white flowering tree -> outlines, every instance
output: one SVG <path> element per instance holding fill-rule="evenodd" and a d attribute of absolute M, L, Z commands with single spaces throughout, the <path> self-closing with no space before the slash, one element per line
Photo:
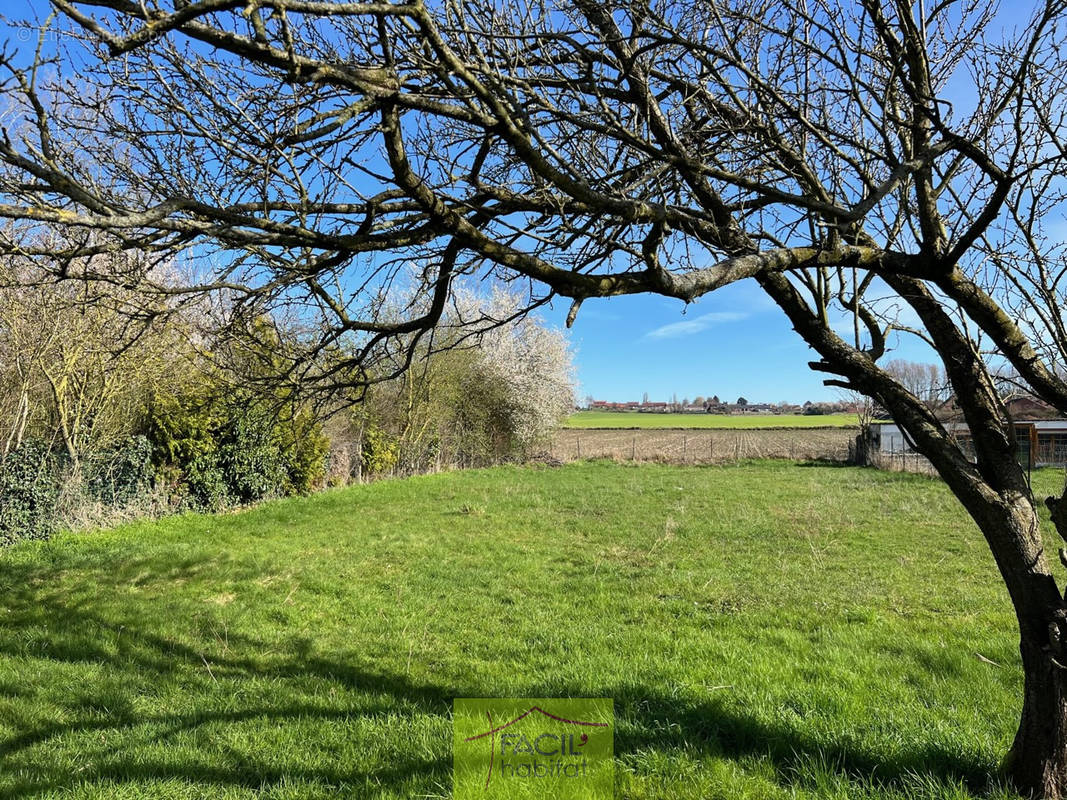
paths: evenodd
<path fill-rule="evenodd" d="M 484 302 L 475 294 L 458 299 L 456 319 L 461 325 L 474 323 L 476 350 L 473 355 L 479 370 L 503 386 L 504 414 L 515 443 L 525 452 L 543 441 L 575 409 L 577 385 L 571 345 L 564 332 L 547 325 L 537 318 L 519 313 L 525 308 L 525 297 L 496 287 Z M 486 319 L 501 322 L 485 329 Z"/>

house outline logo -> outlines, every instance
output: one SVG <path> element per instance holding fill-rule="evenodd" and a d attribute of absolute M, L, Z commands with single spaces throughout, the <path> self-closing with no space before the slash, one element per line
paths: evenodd
<path fill-rule="evenodd" d="M 584 727 L 609 728 L 611 723 L 568 719 L 551 713 L 536 705 L 532 705 L 529 709 L 506 723 L 494 727 L 491 712 L 486 709 L 486 715 L 488 719 L 489 729 L 483 732 L 465 738 L 464 742 L 470 742 L 489 737 L 490 745 L 490 754 L 489 765 L 483 789 L 487 791 L 493 774 L 493 769 L 495 760 L 496 734 L 525 719 L 535 712 L 551 720 L 569 725 Z M 588 743 L 588 733 L 580 733 L 578 748 L 583 747 Z M 536 741 L 540 741 L 540 736 Z"/>

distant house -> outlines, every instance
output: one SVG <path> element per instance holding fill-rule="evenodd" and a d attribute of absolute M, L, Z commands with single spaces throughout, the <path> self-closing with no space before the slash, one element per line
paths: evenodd
<path fill-rule="evenodd" d="M 1050 420 L 1059 418 L 1059 412 L 1043 401 L 1030 395 L 1020 394 L 1014 394 L 1005 398 L 1004 403 L 1011 418 L 1021 421 Z M 940 420 L 955 422 L 962 421 L 963 415 L 954 397 L 951 397 L 934 410 Z"/>
<path fill-rule="evenodd" d="M 615 402 L 593 400 L 589 407 L 593 410 L 622 412 L 629 411 L 635 411 L 639 409 L 640 404 L 633 401 L 621 403 Z"/>
<path fill-rule="evenodd" d="M 1025 395 L 1016 395 L 1006 399 L 1005 404 L 1009 414 L 1015 420 L 1051 420 L 1058 417 L 1058 413 L 1054 408 L 1038 398 Z"/>

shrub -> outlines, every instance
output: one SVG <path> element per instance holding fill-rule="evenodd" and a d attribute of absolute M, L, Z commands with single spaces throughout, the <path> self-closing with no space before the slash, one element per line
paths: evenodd
<path fill-rule="evenodd" d="M 172 465 L 173 470 L 179 477 L 180 492 L 178 498 L 180 504 L 203 510 L 221 510 L 232 502 L 228 484 L 216 452 L 210 452 L 197 457 L 182 466 Z"/>
<path fill-rule="evenodd" d="M 287 474 L 285 458 L 276 440 L 274 428 L 277 422 L 262 409 L 251 403 L 228 407 L 226 423 L 219 435 L 218 460 L 232 497 L 238 502 L 247 503 L 272 495 L 282 494 Z"/>
<path fill-rule="evenodd" d="M 179 484 L 193 507 L 217 510 L 231 504 L 252 502 L 266 497 L 308 492 L 323 480 L 328 445 L 317 421 L 305 410 L 290 411 L 282 402 L 244 390 L 234 391 L 220 380 L 203 382 L 181 393 L 155 397 L 148 412 L 148 437 L 157 474 Z"/>
<path fill-rule="evenodd" d="M 286 471 L 284 489 L 284 494 L 307 494 L 325 483 L 330 443 L 317 419 L 307 409 L 300 409 L 282 424 L 275 426 L 274 435 L 283 456 Z"/>
<path fill-rule="evenodd" d="M 397 466 L 400 452 L 399 439 L 376 425 L 371 425 L 364 431 L 363 450 L 363 467 L 366 474 L 378 475 L 390 472 Z"/>
<path fill-rule="evenodd" d="M 150 487 L 152 480 L 152 446 L 148 438 L 142 435 L 129 437 L 110 448 L 85 458 L 83 470 L 87 491 L 92 498 L 110 506 L 120 506 L 132 500 Z"/>
<path fill-rule="evenodd" d="M 44 539 L 52 533 L 56 524 L 56 510 L 60 484 L 60 461 L 42 442 L 26 441 L 17 449 L 8 453 L 0 463 L 0 543 L 9 544 L 20 539 Z"/>

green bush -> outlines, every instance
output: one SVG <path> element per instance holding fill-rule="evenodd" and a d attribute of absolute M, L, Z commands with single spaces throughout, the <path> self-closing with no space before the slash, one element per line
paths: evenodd
<path fill-rule="evenodd" d="M 46 539 L 55 529 L 57 504 L 59 494 L 61 462 L 43 442 L 30 441 L 6 455 L 0 463 L 0 544 L 9 544 L 20 539 Z"/>
<path fill-rule="evenodd" d="M 211 452 L 199 456 L 183 465 L 170 465 L 163 471 L 178 478 L 178 499 L 180 505 L 188 505 L 199 510 L 221 510 L 233 501 L 227 481 L 216 452 Z"/>
<path fill-rule="evenodd" d="M 275 433 L 280 448 L 285 457 L 286 474 L 285 487 L 285 494 L 307 494 L 323 484 L 325 480 L 330 443 L 321 426 L 311 413 L 301 409 L 287 423 L 276 428 Z"/>
<path fill-rule="evenodd" d="M 245 503 L 261 499 L 267 496 L 283 494 L 287 474 L 285 457 L 276 441 L 275 430 L 276 421 L 267 413 L 253 404 L 242 407 L 229 406 L 226 425 L 220 433 L 218 455 L 219 464 L 228 484 L 231 496 L 238 502 Z"/>
<path fill-rule="evenodd" d="M 519 446 L 512 423 L 512 410 L 506 387 L 500 380 L 476 368 L 456 384 L 451 410 L 451 418 L 447 423 L 453 451 L 460 464 L 467 466 L 483 466 L 506 461 L 516 455 Z"/>
<path fill-rule="evenodd" d="M 363 470 L 370 475 L 381 475 L 392 471 L 397 465 L 400 453 L 400 444 L 398 438 L 376 425 L 371 425 L 364 431 L 363 450 Z"/>
<path fill-rule="evenodd" d="M 152 446 L 147 437 L 137 434 L 107 449 L 86 458 L 83 467 L 87 490 L 90 496 L 109 506 L 119 506 L 130 501 L 150 487 L 152 480 Z"/>
<path fill-rule="evenodd" d="M 173 394 L 154 398 L 148 413 L 148 437 L 152 446 L 153 460 L 158 476 L 167 478 L 196 508 L 219 509 L 231 504 L 252 502 L 266 497 L 309 492 L 323 480 L 328 444 L 317 421 L 307 411 L 292 411 L 270 396 L 264 397 L 245 390 L 235 391 L 221 382 L 206 381 L 180 395 Z"/>

